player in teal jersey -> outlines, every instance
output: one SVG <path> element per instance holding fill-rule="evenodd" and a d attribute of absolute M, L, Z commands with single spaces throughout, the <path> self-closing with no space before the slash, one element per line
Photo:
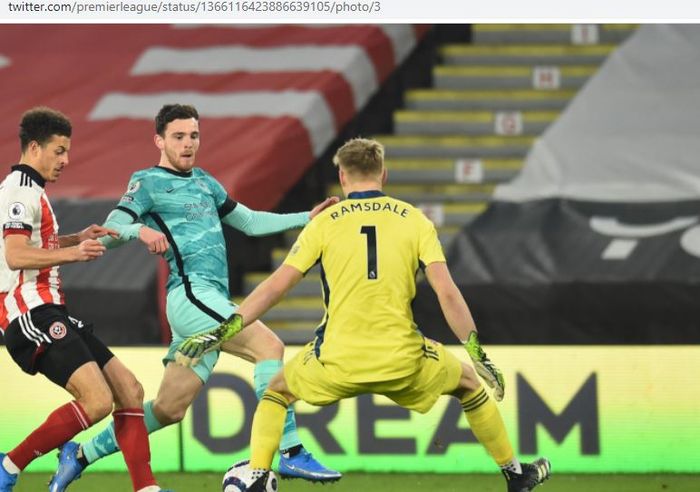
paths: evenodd
<path fill-rule="evenodd" d="M 120 232 L 119 243 L 138 238 L 146 244 L 151 253 L 164 255 L 171 269 L 167 283 L 166 311 L 172 334 L 172 343 L 164 359 L 165 371 L 157 396 L 144 405 L 145 420 L 149 433 L 180 421 L 209 377 L 219 357 L 219 351 L 208 353 L 196 367 L 188 368 L 173 363 L 178 345 L 189 336 L 208 331 L 232 315 L 238 307 L 230 301 L 226 252 L 222 222 L 252 236 L 265 235 L 303 226 L 320 211 L 337 202 L 337 198 L 329 198 L 309 212 L 281 214 L 254 211 L 231 199 L 221 184 L 205 171 L 194 166 L 199 143 L 199 115 L 194 107 L 175 104 L 164 106 L 156 117 L 155 143 L 162 153 L 158 165 L 134 173 L 117 207 L 109 215 L 104 225 Z M 247 330 L 221 346 L 222 351 L 255 363 L 254 381 L 256 393 L 261 397 L 271 377 L 282 367 L 283 343 L 269 328 L 259 322 L 254 330 Z M 68 443 L 61 450 L 58 469 L 50 484 L 49 492 L 62 492 L 91 463 L 118 450 L 112 424 L 85 444 Z M 316 482 L 336 481 L 342 475 L 321 465 L 302 445 L 297 434 L 294 413 L 290 408 L 280 449 L 280 475 L 291 478 L 302 478 Z"/>

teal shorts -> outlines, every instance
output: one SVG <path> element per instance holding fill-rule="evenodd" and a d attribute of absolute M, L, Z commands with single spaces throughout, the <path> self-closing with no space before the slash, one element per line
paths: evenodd
<path fill-rule="evenodd" d="M 238 306 L 230 300 L 228 296 L 211 286 L 192 285 L 188 295 L 184 284 L 172 290 L 167 294 L 166 303 L 166 315 L 171 328 L 172 340 L 167 355 L 163 360 L 164 366 L 174 360 L 177 347 L 189 336 L 215 329 L 222 321 L 229 317 L 237 310 Z M 219 351 L 207 353 L 193 369 L 201 380 L 206 383 L 212 372 L 219 357 Z"/>

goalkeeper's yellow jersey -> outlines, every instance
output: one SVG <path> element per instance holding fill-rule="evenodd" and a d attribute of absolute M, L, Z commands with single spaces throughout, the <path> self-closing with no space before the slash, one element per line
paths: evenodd
<path fill-rule="evenodd" d="M 405 202 L 386 196 L 379 191 L 351 192 L 347 199 L 327 209 L 306 225 L 284 262 L 304 273 L 320 262 L 322 293 L 326 311 L 323 320 L 316 333 L 316 355 L 328 370 L 338 375 L 339 379 L 351 382 L 385 381 L 409 375 L 415 371 L 416 363 L 423 354 L 423 339 L 413 319 L 411 304 L 416 292 L 416 272 L 433 262 L 444 262 L 445 258 L 434 226 L 420 210 Z"/>

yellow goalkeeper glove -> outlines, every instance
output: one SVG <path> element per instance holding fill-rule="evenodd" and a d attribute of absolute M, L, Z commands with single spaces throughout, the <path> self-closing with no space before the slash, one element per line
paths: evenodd
<path fill-rule="evenodd" d="M 484 379 L 488 385 L 493 389 L 493 396 L 497 401 L 501 401 L 504 396 L 505 384 L 503 376 L 501 372 L 490 360 L 484 351 L 481 346 L 476 332 L 472 331 L 469 336 L 468 340 L 463 344 L 466 350 L 473 362 L 476 370 L 480 377 Z"/>
<path fill-rule="evenodd" d="M 224 321 L 216 328 L 207 332 L 194 335 L 189 337 L 178 346 L 175 360 L 177 364 L 186 367 L 191 367 L 196 365 L 205 354 L 219 349 L 221 344 L 233 337 L 243 329 L 242 318 L 239 314 L 234 314 Z"/>

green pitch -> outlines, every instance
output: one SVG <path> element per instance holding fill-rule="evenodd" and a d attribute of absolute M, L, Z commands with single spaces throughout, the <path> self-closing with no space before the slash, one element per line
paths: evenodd
<path fill-rule="evenodd" d="M 447 492 L 505 492 L 505 483 L 500 475 L 437 475 L 415 474 L 348 474 L 338 483 L 321 488 L 298 480 L 281 482 L 280 492 L 299 492 L 313 490 L 320 492 L 422 492 L 436 490 Z M 665 475 L 661 474 L 639 475 L 567 475 L 556 475 L 536 491 L 548 492 L 697 492 L 700 488 L 700 475 Z M 222 474 L 172 473 L 159 475 L 160 485 L 178 492 L 219 492 Z M 98 491 L 121 492 L 132 492 L 127 474 L 88 473 L 69 488 L 69 492 L 93 492 Z M 45 490 L 49 478 L 48 474 L 26 473 L 20 479 L 13 492 L 35 492 Z"/>

